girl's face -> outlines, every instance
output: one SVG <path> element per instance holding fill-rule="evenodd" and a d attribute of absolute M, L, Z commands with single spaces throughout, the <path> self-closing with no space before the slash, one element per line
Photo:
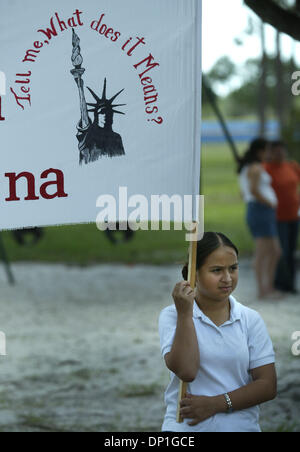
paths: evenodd
<path fill-rule="evenodd" d="M 230 295 L 236 288 L 238 281 L 238 258 L 234 249 L 226 246 L 221 246 L 209 255 L 201 268 L 197 271 L 197 284 L 196 289 L 197 293 L 200 297 L 210 301 L 218 302 L 227 301 Z"/>
<path fill-rule="evenodd" d="M 277 146 L 273 148 L 271 154 L 271 161 L 277 163 L 281 163 L 286 159 L 286 155 L 287 153 L 284 147 L 282 146 Z"/>
<path fill-rule="evenodd" d="M 270 147 L 268 146 L 266 146 L 266 148 L 260 150 L 257 155 L 258 155 L 259 160 L 262 162 L 264 162 L 268 160 L 269 159 L 270 151 Z"/>

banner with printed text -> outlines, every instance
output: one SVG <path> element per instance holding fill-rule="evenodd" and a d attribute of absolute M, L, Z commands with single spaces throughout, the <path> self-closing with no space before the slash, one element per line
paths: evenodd
<path fill-rule="evenodd" d="M 95 222 L 99 209 L 98 196 L 106 195 L 120 202 L 117 206 L 117 219 L 127 221 L 130 210 L 123 203 L 134 196 L 144 196 L 150 202 L 151 195 L 180 197 L 199 194 L 201 109 L 201 0 L 26 0 L 1 0 L 0 9 L 0 230 L 36 226 Z M 164 220 L 164 212 L 156 209 L 151 220 Z M 173 219 L 179 221 L 174 210 Z M 120 192 L 124 199 L 119 201 Z"/>

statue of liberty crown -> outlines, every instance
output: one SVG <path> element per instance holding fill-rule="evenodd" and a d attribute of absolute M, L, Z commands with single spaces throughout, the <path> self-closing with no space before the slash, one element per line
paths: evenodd
<path fill-rule="evenodd" d="M 94 108 L 87 110 L 90 112 L 92 112 L 96 114 L 102 114 L 113 113 L 122 114 L 126 114 L 113 108 L 118 107 L 126 105 L 127 104 L 117 104 L 113 105 L 113 102 L 116 98 L 118 96 L 125 90 L 123 89 L 116 94 L 110 99 L 106 99 L 106 77 L 104 80 L 104 85 L 101 99 L 97 96 L 93 90 L 88 87 L 87 88 L 90 92 L 96 101 L 96 103 L 87 103 L 88 107 L 89 106 Z"/>

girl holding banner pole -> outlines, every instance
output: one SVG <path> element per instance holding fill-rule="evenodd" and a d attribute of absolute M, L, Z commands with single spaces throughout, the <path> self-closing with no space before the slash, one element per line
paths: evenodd
<path fill-rule="evenodd" d="M 165 400 L 167 407 L 162 430 L 178 432 L 260 432 L 258 405 L 276 397 L 276 377 L 274 351 L 263 320 L 257 312 L 241 304 L 231 295 L 238 283 L 238 251 L 234 245 L 227 237 L 220 233 L 207 232 L 197 245 L 196 280 L 196 287 L 193 291 L 188 282 L 182 281 L 175 286 L 173 293 L 174 304 L 166 308 L 160 313 L 159 328 L 162 354 L 171 373 L 171 379 L 165 394 Z M 177 403 L 180 380 L 188 382 L 188 391 L 180 403 L 180 413 L 183 423 L 176 422 Z M 187 276 L 186 266 L 182 271 L 185 280 Z"/>

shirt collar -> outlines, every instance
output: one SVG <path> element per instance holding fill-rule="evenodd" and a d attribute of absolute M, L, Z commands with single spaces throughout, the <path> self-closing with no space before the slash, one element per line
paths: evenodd
<path fill-rule="evenodd" d="M 241 319 L 241 312 L 240 305 L 237 301 L 233 296 L 230 296 L 229 299 L 231 308 L 230 313 L 230 322 L 233 322 Z M 207 317 L 202 311 L 199 307 L 195 300 L 194 302 L 193 311 L 193 317 L 196 318 L 206 319 Z"/>

